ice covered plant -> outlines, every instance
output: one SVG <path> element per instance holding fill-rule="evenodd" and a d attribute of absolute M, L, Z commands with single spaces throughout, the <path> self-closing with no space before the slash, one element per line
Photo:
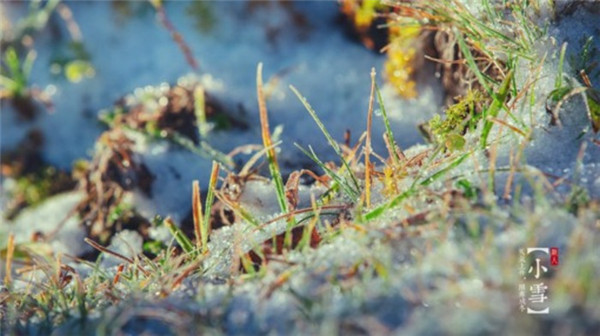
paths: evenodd
<path fill-rule="evenodd" d="M 533 95 L 542 79 L 526 72 L 539 65 L 522 44 L 519 49 L 498 29 L 506 14 L 525 3 L 484 1 L 477 21 L 459 1 L 397 2 L 398 6 L 421 5 L 419 10 L 435 12 L 430 25 L 448 28 L 448 50 L 453 53 L 441 61 L 467 84 L 458 101 L 429 123 L 434 143 L 400 150 L 392 131 L 400 138 L 404 133 L 391 125 L 372 73 L 366 134 L 354 145 L 338 143 L 303 96 L 292 88 L 338 156 L 337 161 L 324 163 L 310 146 L 305 152 L 326 175 L 310 175 L 328 189 L 324 198 L 313 194 L 310 207 L 299 207 L 298 183 L 303 170 L 292 172 L 285 186 L 277 162 L 276 141 L 270 130 L 260 67 L 256 79 L 263 145 L 241 171 L 230 172 L 217 192 L 218 164 L 214 164 L 203 205 L 198 182 L 192 186 L 194 232 L 187 233 L 168 218 L 161 222 L 172 232 L 173 239 L 182 249 L 160 244 L 151 259 L 143 255 L 128 256 L 87 239 L 94 248 L 117 259 L 120 265 L 112 269 L 84 261 L 75 267 L 65 265 L 61 258 L 28 258 L 26 267 L 46 273 L 44 278 L 24 287 L 0 288 L 0 309 L 9 333 L 53 332 L 110 334 L 128 332 L 138 326 L 184 334 L 191 332 L 224 333 L 332 333 L 371 333 L 442 334 L 450 327 L 457 334 L 485 334 L 500 330 L 510 333 L 541 333 L 551 325 L 575 334 L 594 334 L 600 322 L 597 306 L 600 290 L 597 284 L 600 203 L 577 184 L 578 176 L 554 178 L 540 171 L 546 162 L 524 162 L 522 148 L 528 146 L 533 154 L 555 144 L 551 141 L 532 142 L 528 128 L 539 126 L 538 138 L 553 133 L 552 126 L 521 123 L 525 110 L 547 94 Z M 553 300 L 552 312 L 542 319 L 519 313 L 516 289 L 521 279 L 517 272 L 519 249 L 551 241 L 561 247 L 561 264 L 544 281 Z M 94 157 L 100 177 L 89 183 L 93 193 L 118 198 L 116 191 L 133 186 L 108 180 L 139 174 L 139 162 L 130 145 L 115 132 L 112 139 L 102 139 L 104 155 Z M 236 213 L 232 225 L 210 232 L 212 193 Z M 11 268 L 19 267 L 21 247 L 0 238 L 0 256 L 6 256 L 6 284 L 18 284 L 23 274 L 11 278 Z M 386 157 L 371 147 L 375 97 L 379 102 L 385 128 Z M 188 116 L 198 118 L 188 132 L 204 140 L 204 92 L 193 90 L 194 109 L 187 109 Z M 120 120 L 153 134 L 178 132 L 176 128 L 160 126 L 152 116 L 139 111 L 138 117 Z M 265 154 L 271 175 L 262 191 L 244 182 L 258 175 L 249 170 Z M 485 184 L 486 173 L 490 181 L 509 170 L 506 202 L 497 202 L 495 183 Z M 273 196 L 272 201 L 246 210 L 244 196 L 262 193 Z M 494 168 L 498 147 L 506 152 L 506 166 Z M 572 189 L 569 197 L 556 190 L 567 182 Z M 254 216 L 257 208 L 269 208 L 270 217 Z M 586 152 L 583 145 L 575 165 L 583 166 Z M 496 141 L 508 138 L 501 130 L 514 130 L 514 141 Z M 123 207 L 100 203 L 117 215 Z M 530 37 L 519 33 L 515 38 L 518 45 Z M 593 82 L 585 82 L 586 92 L 593 92 Z M 273 320 L 280 320 L 281 329 L 271 326 Z M 513 19 L 527 23 L 520 12 Z M 517 58 L 528 67 L 515 66 Z M 98 204 L 99 199 L 90 198 L 88 204 Z M 113 189 L 101 188 L 100 181 Z"/>
<path fill-rule="evenodd" d="M 29 120 L 34 118 L 37 110 L 33 100 L 35 99 L 44 104 L 46 107 L 51 108 L 52 104 L 47 94 L 39 89 L 29 87 L 29 76 L 37 54 L 34 50 L 27 50 L 24 56 L 20 56 L 16 49 L 11 46 L 6 48 L 1 55 L 2 62 L 0 66 L 0 101 L 10 101 L 18 113 L 20 117 Z"/>

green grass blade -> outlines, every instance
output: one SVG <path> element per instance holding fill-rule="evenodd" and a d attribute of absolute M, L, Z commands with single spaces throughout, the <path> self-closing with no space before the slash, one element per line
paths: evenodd
<path fill-rule="evenodd" d="M 359 194 L 360 187 L 358 181 L 350 168 L 348 163 L 345 159 L 338 144 L 334 140 L 329 133 L 319 118 L 314 110 L 307 101 L 305 97 L 303 97 L 295 87 L 290 85 L 290 89 L 294 92 L 311 116 L 315 121 L 322 132 L 325 136 L 328 142 L 335 152 L 340 158 L 344 167 L 347 169 L 356 191 L 356 194 Z"/>
<path fill-rule="evenodd" d="M 205 141 L 200 141 L 200 145 L 196 146 L 193 141 L 186 137 L 185 137 L 178 133 L 173 133 L 168 139 L 181 146 L 200 156 L 205 158 L 209 158 L 217 161 L 229 168 L 233 168 L 234 164 L 233 160 L 225 154 L 215 149 L 211 146 Z"/>
<path fill-rule="evenodd" d="M 511 69 L 502 83 L 498 93 L 494 95 L 493 101 L 487 111 L 484 115 L 485 120 L 484 125 L 481 136 L 481 148 L 485 149 L 487 145 L 487 138 L 494 122 L 485 119 L 489 117 L 496 117 L 503 106 L 508 94 L 513 77 L 514 71 Z"/>
<path fill-rule="evenodd" d="M 394 208 L 400 204 L 406 199 L 416 193 L 416 188 L 409 188 L 408 190 L 400 194 L 395 197 L 390 201 L 381 205 L 370 211 L 364 215 L 364 221 L 370 221 L 375 219 L 386 213 L 390 209 Z"/>
<path fill-rule="evenodd" d="M 214 193 L 219 173 L 219 162 L 213 161 L 211 173 L 205 204 L 204 217 L 202 231 L 202 244 L 203 252 L 207 252 L 208 237 L 210 232 L 210 220 L 214 198 Z"/>
<path fill-rule="evenodd" d="M 409 197 L 415 194 L 418 190 L 418 186 L 427 186 L 434 182 L 453 169 L 462 163 L 471 153 L 467 153 L 462 155 L 457 159 L 447 166 L 429 177 L 425 179 L 418 184 L 413 183 L 409 189 L 402 193 L 398 195 L 388 202 L 381 205 L 370 211 L 363 217 L 365 221 L 370 221 L 375 219 L 385 214 L 388 210 L 393 208 L 401 204 L 405 200 Z"/>
<path fill-rule="evenodd" d="M 287 203 L 285 195 L 285 189 L 283 181 L 277 161 L 275 149 L 272 146 L 272 141 L 270 133 L 269 126 L 266 104 L 263 91 L 262 68 L 262 63 L 258 63 L 256 80 L 257 84 L 257 95 L 259 110 L 261 125 L 261 131 L 264 147 L 270 149 L 266 151 L 270 173 L 275 185 L 276 189 L 277 198 L 280 208 L 283 213 L 287 213 L 288 211 Z"/>
<path fill-rule="evenodd" d="M 459 157 L 454 161 L 444 168 L 435 173 L 421 182 L 420 185 L 425 186 L 427 186 L 434 182 L 440 178 L 451 170 L 455 168 L 463 162 L 467 157 L 471 155 L 471 152 L 464 154 Z"/>
<path fill-rule="evenodd" d="M 459 47 L 465 58 L 469 67 L 474 73 L 482 86 L 490 96 L 493 94 L 484 76 L 477 66 L 473 57 L 461 33 L 455 30 Z"/>
<path fill-rule="evenodd" d="M 394 137 L 387 114 L 379 87 L 376 83 L 375 88 L 379 106 L 382 112 L 382 115 L 386 132 L 388 138 L 392 149 L 392 158 L 396 166 L 399 166 L 400 160 L 398 153 L 396 152 L 397 144 Z"/>
<path fill-rule="evenodd" d="M 559 59 L 557 75 L 555 82 L 555 90 L 560 90 L 562 87 L 563 72 L 564 62 L 567 45 L 566 41 L 562 46 L 561 49 Z"/>
<path fill-rule="evenodd" d="M 209 126 L 207 122 L 206 113 L 206 101 L 205 92 L 202 86 L 198 86 L 193 90 L 194 104 L 194 111 L 196 119 L 196 125 L 201 139 L 203 139 L 208 135 Z"/>
<path fill-rule="evenodd" d="M 175 224 L 170 218 L 166 218 L 163 223 L 165 224 L 175 239 L 181 247 L 186 253 L 191 253 L 194 251 L 194 247 L 192 243 L 189 239 Z"/>
<path fill-rule="evenodd" d="M 273 141 L 270 133 L 267 109 L 263 90 L 262 67 L 262 63 L 259 63 L 257 69 L 257 75 L 256 79 L 257 87 L 257 96 L 263 142 L 265 148 L 270 148 L 266 151 L 270 173 L 275 185 L 277 198 L 281 210 L 284 214 L 288 212 L 288 206 L 287 199 L 285 195 L 285 188 L 277 160 L 276 156 L 276 152 L 272 145 Z M 292 215 L 287 222 L 287 225 L 285 239 L 285 245 L 291 248 L 292 241 L 291 232 L 292 228 L 295 224 L 295 220 Z"/>

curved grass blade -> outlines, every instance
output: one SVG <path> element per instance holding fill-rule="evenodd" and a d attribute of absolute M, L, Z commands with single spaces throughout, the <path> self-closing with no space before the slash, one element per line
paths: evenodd
<path fill-rule="evenodd" d="M 257 75 L 256 79 L 257 85 L 257 93 L 262 136 L 264 147 L 269 149 L 266 152 L 270 173 L 275 183 L 277 198 L 281 211 L 285 213 L 288 211 L 285 195 L 285 189 L 277 161 L 276 156 L 275 148 L 273 148 L 271 136 L 269 128 L 269 124 L 266 103 L 263 90 L 262 69 L 262 63 L 259 63 L 257 69 Z"/>
<path fill-rule="evenodd" d="M 396 149 L 398 147 L 394 137 L 383 101 L 379 87 L 375 82 L 375 87 L 378 103 L 381 110 L 385 128 L 388 140 L 390 142 L 390 146 L 393 160 L 395 165 L 399 166 L 400 162 L 400 158 Z"/>
<path fill-rule="evenodd" d="M 290 85 L 290 89 L 294 92 L 304 106 L 315 121 L 322 132 L 325 136 L 328 142 L 335 152 L 340 158 L 344 167 L 347 169 L 355 189 L 354 194 L 358 195 L 360 190 L 359 184 L 348 163 L 345 159 L 338 144 L 334 140 L 327 130 L 324 125 L 318 117 L 316 113 L 306 99 L 299 92 L 294 86 Z"/>
<path fill-rule="evenodd" d="M 484 115 L 485 121 L 481 136 L 481 148 L 485 149 L 487 145 L 487 138 L 492 127 L 493 123 L 486 118 L 493 118 L 497 116 L 500 110 L 503 106 L 509 92 L 511 82 L 512 82 L 514 71 L 511 69 L 506 76 L 500 87 L 499 92 L 495 94 L 492 102 L 487 111 Z"/>

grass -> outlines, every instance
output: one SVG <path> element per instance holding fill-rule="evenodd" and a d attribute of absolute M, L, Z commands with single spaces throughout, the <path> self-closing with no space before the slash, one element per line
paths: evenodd
<path fill-rule="evenodd" d="M 494 95 L 492 103 L 487 110 L 483 113 L 483 119 L 488 119 L 495 118 L 498 114 L 500 110 L 503 106 L 507 98 L 514 73 L 511 69 L 507 75 L 499 89 L 498 93 Z M 482 130 L 481 139 L 481 147 L 486 149 L 487 145 L 487 140 L 492 127 L 492 121 L 486 120 Z"/>
<path fill-rule="evenodd" d="M 285 186 L 277 158 L 277 144 L 270 129 L 262 78 L 262 64 L 258 64 L 256 80 L 262 147 L 239 172 L 230 172 L 217 189 L 221 164 L 215 155 L 203 206 L 199 180 L 192 185 L 193 240 L 168 217 L 164 223 L 183 252 L 167 245 L 153 259 L 143 255 L 125 256 L 88 239 L 90 246 L 120 261 L 116 269 L 104 269 L 99 263 L 75 259 L 76 268 L 64 264 L 61 256 L 30 254 L 30 260 L 15 257 L 23 248 L 10 237 L 2 251 L 8 297 L 0 293 L 1 329 L 22 333 L 37 330 L 48 334 L 60 326 L 71 332 L 122 332 L 140 319 L 167 325 L 171 332 L 206 331 L 231 334 L 238 326 L 232 318 L 248 318 L 243 330 L 250 333 L 304 332 L 309 333 L 431 333 L 484 334 L 496 331 L 540 333 L 548 320 L 569 332 L 584 334 L 596 331 L 600 320 L 596 304 L 600 297 L 595 280 L 600 276 L 595 248 L 600 241 L 599 202 L 586 196 L 585 188 L 562 177 L 552 177 L 526 164 L 524 153 L 533 136 L 534 125 L 524 122 L 526 113 L 539 108 L 539 71 L 524 74 L 522 69 L 540 69 L 533 46 L 541 31 L 529 18 L 524 3 L 514 3 L 506 11 L 485 0 L 482 4 L 488 20 L 478 20 L 468 9 L 453 1 L 394 3 L 399 12 L 415 20 L 430 20 L 426 25 L 440 30 L 449 28 L 456 36 L 460 59 L 454 61 L 466 66 L 471 73 L 463 74 L 476 86 L 445 111 L 446 116 L 429 123 L 437 141 L 422 148 L 400 150 L 372 70 L 365 140 L 349 150 L 336 142 L 306 98 L 290 86 L 337 155 L 338 165 L 326 163 L 310 146 L 302 150 L 325 174 L 310 174 L 327 188 L 327 202 L 317 194 L 311 195 L 311 207 L 297 209 L 299 170 L 293 173 Z M 543 280 L 552 288 L 553 314 L 546 319 L 529 319 L 517 309 L 519 249 L 555 241 L 561 248 L 561 266 Z M 256 176 L 250 169 L 264 155 L 270 170 L 268 186 L 272 188 L 279 211 L 266 219 L 252 213 L 242 199 L 228 194 L 224 188 L 229 183 L 244 190 L 244 182 Z M 388 154 L 376 153 L 371 146 L 375 98 L 381 108 Z M 212 231 L 214 198 L 237 216 L 232 226 Z M 566 45 L 560 50 L 555 90 L 566 86 L 563 73 Z M 265 309 L 293 311 L 288 320 L 283 311 L 281 321 L 261 321 Z M 513 202 L 497 201 L 494 189 L 500 173 L 509 173 L 502 197 Z M 198 131 L 203 139 L 202 123 L 201 96 L 194 93 Z M 510 148 L 508 167 L 497 167 L 498 150 Z M 514 20 L 514 36 L 498 29 L 509 14 Z M 196 308 L 186 308 L 173 303 L 184 294 Z M 45 276 L 28 281 L 22 275 L 41 269 Z M 580 87 L 574 94 L 595 94 L 593 87 Z M 406 317 L 385 319 L 390 310 Z M 566 185 L 571 192 L 566 196 L 555 189 Z M 559 110 L 568 93 L 555 100 Z M 584 144 L 575 164 L 583 163 Z M 370 160 L 380 158 L 381 166 Z"/>
<path fill-rule="evenodd" d="M 22 98 L 26 96 L 28 89 L 28 81 L 31 70 L 36 57 L 35 51 L 29 51 L 22 61 L 17 54 L 17 51 L 12 47 L 8 47 L 4 52 L 2 71 L 0 73 L 0 83 L 2 86 L 1 97 L 9 97 Z"/>
<path fill-rule="evenodd" d="M 290 88 L 302 103 L 321 131 L 326 138 L 329 144 L 341 160 L 344 167 L 348 172 L 356 191 L 360 190 L 359 189 L 357 178 L 353 174 L 347 161 L 344 157 L 342 153 L 339 145 L 332 137 L 324 125 L 310 105 L 306 99 L 300 93 L 294 86 L 290 86 Z"/>
<path fill-rule="evenodd" d="M 201 250 L 204 255 L 208 252 L 208 237 L 210 233 L 210 221 L 216 185 L 219 174 L 219 164 L 213 161 L 213 164 L 211 172 L 205 206 L 204 215 L 203 214 L 200 191 L 199 181 L 193 181 L 192 210 L 196 243 L 197 250 Z"/>
<path fill-rule="evenodd" d="M 271 176 L 275 184 L 278 204 L 282 212 L 287 212 L 288 210 L 285 194 L 284 185 L 283 181 L 277 160 L 275 150 L 273 146 L 270 131 L 265 98 L 263 92 L 262 67 L 262 63 L 259 63 L 257 70 L 257 92 L 261 129 L 261 134 L 263 141 L 264 148 L 265 148 Z"/>
<path fill-rule="evenodd" d="M 276 156 L 275 150 L 271 136 L 267 112 L 266 102 L 264 94 L 262 74 L 262 63 L 259 63 L 257 69 L 256 81 L 257 89 L 257 95 L 261 128 L 261 134 L 268 161 L 270 174 L 275 186 L 275 189 L 278 203 L 281 210 L 284 214 L 288 212 L 288 201 L 287 201 L 285 188 Z M 291 228 L 295 225 L 295 221 L 293 217 L 288 218 L 288 224 L 286 230 L 285 242 L 286 246 L 291 246 Z"/>
<path fill-rule="evenodd" d="M 210 128 L 209 123 L 206 119 L 206 103 L 204 90 L 200 84 L 194 83 L 192 88 L 185 87 L 190 90 L 194 98 L 194 110 L 193 116 L 196 127 L 193 136 L 199 136 L 197 143 L 191 138 L 192 134 L 183 134 L 181 129 L 162 128 L 158 125 L 159 119 L 174 111 L 156 111 L 151 108 L 160 98 L 161 94 L 158 89 L 154 90 L 146 96 L 136 96 L 135 103 L 131 106 L 118 106 L 101 114 L 100 120 L 113 129 L 120 129 L 131 135 L 142 136 L 147 139 L 156 141 L 167 140 L 201 157 L 217 161 L 225 167 L 232 169 L 235 165 L 231 157 L 212 147 L 205 137 L 207 132 Z M 145 111 L 141 114 L 134 114 L 129 112 L 140 108 Z M 175 119 L 183 114 L 182 111 L 175 111 Z"/>
<path fill-rule="evenodd" d="M 373 106 L 375 91 L 375 79 L 376 73 L 374 68 L 372 67 L 370 77 L 371 75 L 371 88 L 368 111 L 367 114 L 367 133 L 364 158 L 365 156 L 365 205 L 368 209 L 371 205 L 371 192 L 372 176 L 371 153 L 372 149 L 371 146 L 372 132 Z"/>

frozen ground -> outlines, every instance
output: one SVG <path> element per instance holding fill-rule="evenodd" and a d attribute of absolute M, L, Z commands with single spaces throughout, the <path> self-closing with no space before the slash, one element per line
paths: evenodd
<path fill-rule="evenodd" d="M 139 294 L 138 283 L 119 284 L 116 289 L 132 299 L 89 317 L 92 322 L 83 329 L 71 318 L 57 332 L 89 331 L 162 334 L 219 331 L 231 334 L 284 333 L 366 333 L 383 334 L 393 332 L 437 334 L 451 330 L 455 334 L 481 334 L 522 329 L 544 331 L 533 319 L 517 312 L 519 306 L 511 298 L 518 294 L 518 250 L 528 244 L 559 247 L 564 254 L 563 265 L 575 274 L 583 269 L 598 277 L 598 208 L 578 217 L 550 204 L 529 204 L 526 197 L 523 207 L 475 208 L 469 213 L 435 214 L 442 201 L 413 200 L 373 222 L 366 234 L 358 227 L 345 230 L 318 248 L 290 252 L 285 261 L 272 261 L 262 278 L 239 280 L 234 255 L 238 248 L 246 250 L 285 229 L 285 220 L 276 221 L 262 232 L 243 221 L 212 233 L 206 272 L 187 278 L 180 289 L 166 299 L 160 298 L 161 277 Z M 288 23 L 291 14 L 279 6 L 259 6 L 250 11 L 243 2 L 207 2 L 217 20 L 208 31 L 199 30 L 187 12 L 190 2 L 167 2 L 166 13 L 189 45 L 201 68 L 197 75 L 210 92 L 250 126 L 246 131 L 212 131 L 207 142 L 225 153 L 242 144 L 261 144 L 256 97 L 255 74 L 258 61 L 264 64 L 266 82 L 274 74 L 282 74 L 268 100 L 271 127 L 283 125 L 280 160 L 285 172 L 305 166 L 311 162 L 294 148 L 293 142 L 312 146 L 321 158 L 333 159 L 327 142 L 287 85 L 295 85 L 309 101 L 336 140 L 341 141 L 347 128 L 355 141 L 365 129 L 371 66 L 380 72 L 384 58 L 349 40 L 335 21 L 338 6 L 332 2 L 298 2 L 293 7 L 308 19 L 307 27 Z M 1 111 L 1 151 L 12 150 L 32 126 L 41 128 L 46 137 L 43 154 L 51 164 L 69 169 L 75 159 L 89 156 L 102 129 L 96 115 L 122 97 L 162 83 L 174 83 L 192 70 L 166 30 L 155 19 L 152 7 L 132 3 L 133 13 L 123 18 L 108 2 L 69 3 L 95 68 L 96 76 L 76 84 L 52 77 L 47 66 L 66 41 L 44 29 L 36 38 L 38 53 L 31 82 L 41 88 L 51 87 L 55 107 L 52 113 L 43 112 L 33 124 L 17 121 L 7 107 Z M 556 186 L 557 198 L 566 197 L 573 184 L 583 185 L 592 197 L 600 197 L 600 150 L 578 97 L 566 105 L 561 116 L 562 127 L 552 126 L 543 102 L 553 88 L 559 47 L 565 41 L 577 46 L 580 34 L 599 36 L 600 23 L 582 7 L 549 28 L 550 39 L 539 41 L 540 59 L 549 52 L 539 80 L 535 109 L 522 120 L 532 129 L 532 139 L 523 155 L 523 171 L 539 170 L 550 175 L 550 182 L 566 180 Z M 170 215 L 178 222 L 190 212 L 191 182 L 198 178 L 204 191 L 209 178 L 211 161 L 166 142 L 140 142 L 134 147 L 155 177 L 151 199 L 140 192 L 133 193 L 134 204 L 144 216 Z M 409 157 L 426 149 L 416 126 L 441 110 L 442 93 L 433 73 L 425 69 L 420 75 L 418 100 L 406 101 L 395 96 L 391 87 L 383 85 L 384 100 L 397 140 Z M 56 197 L 0 226 L 3 247 L 5 232 L 16 231 L 17 243 L 27 242 L 36 231 L 50 232 L 80 196 L 73 193 Z M 561 296 L 552 298 L 555 320 L 586 321 L 578 331 L 600 331 L 598 305 L 584 299 Z M 262 221 L 276 217 L 279 211 L 271 184 L 250 181 L 239 201 Z M 55 251 L 79 255 L 89 247 L 80 243 L 83 232 L 73 221 L 66 222 L 51 245 Z M 489 156 L 478 152 L 449 174 L 470 180 L 476 187 L 486 187 L 479 168 L 487 166 Z M 142 248 L 138 234 L 125 230 L 114 237 L 109 248 L 131 258 Z M 498 168 L 507 167 L 521 136 L 503 129 L 505 138 L 498 146 Z M 412 231 L 401 227 L 402 220 L 432 210 L 433 225 Z M 600 287 L 578 288 L 577 282 L 563 272 L 553 284 L 555 290 L 570 286 L 592 297 L 599 297 Z M 377 111 L 373 131 L 374 151 L 383 154 L 383 125 Z M 8 18 L 17 18 L 25 9 L 21 3 L 2 4 Z M 320 194 L 322 189 L 301 187 L 301 206 L 308 205 L 310 191 Z M 499 172 L 496 186 L 498 197 L 502 195 L 508 173 Z M 102 263 L 113 277 L 119 260 L 106 257 Z M 525 181 L 531 175 L 516 173 L 515 184 Z M 582 143 L 587 143 L 579 167 L 576 163 Z M 111 306 L 109 299 L 96 302 L 100 308 Z M 446 186 L 437 182 L 431 189 L 442 192 Z M 374 203 L 387 200 L 385 195 L 374 195 Z M 31 333 L 44 321 L 32 321 Z M 471 224 L 484 223 L 474 234 Z M 576 309 L 586 310 L 590 316 L 577 315 Z M 517 77 L 516 84 L 521 86 L 528 78 Z M 534 191 L 526 190 L 531 196 L 529 202 L 535 203 Z M 497 236 L 483 234 L 486 227 Z"/>

